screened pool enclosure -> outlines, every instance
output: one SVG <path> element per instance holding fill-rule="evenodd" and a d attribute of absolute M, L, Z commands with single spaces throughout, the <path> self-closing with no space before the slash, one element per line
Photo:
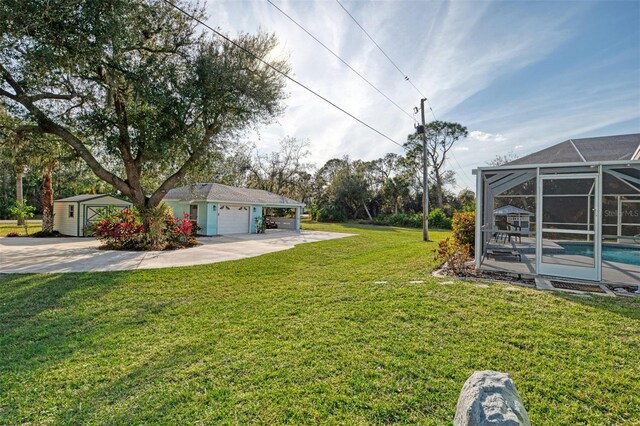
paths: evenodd
<path fill-rule="evenodd" d="M 478 168 L 475 172 L 477 179 L 476 239 L 476 266 L 480 269 L 619 284 L 640 285 L 640 134 L 570 140 L 501 166 Z"/>

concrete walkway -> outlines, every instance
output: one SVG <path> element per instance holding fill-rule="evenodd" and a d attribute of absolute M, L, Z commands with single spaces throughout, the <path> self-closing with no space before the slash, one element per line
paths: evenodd
<path fill-rule="evenodd" d="M 229 236 L 209 237 L 198 237 L 201 245 L 192 248 L 168 251 L 141 252 L 102 250 L 98 249 L 99 242 L 91 238 L 0 238 L 0 273 L 80 272 L 97 271 L 111 271 L 173 267 L 206 264 L 246 258 L 289 249 L 298 244 L 329 240 L 351 236 L 356 234 L 313 231 L 303 231 L 299 232 L 280 230 L 273 230 L 263 234 L 241 234 Z"/>

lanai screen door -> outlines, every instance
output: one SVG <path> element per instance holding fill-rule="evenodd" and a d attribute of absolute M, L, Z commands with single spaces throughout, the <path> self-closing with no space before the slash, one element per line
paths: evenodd
<path fill-rule="evenodd" d="M 598 174 L 558 174 L 556 175 L 540 175 L 538 183 L 538 192 L 540 196 L 537 219 L 538 223 L 536 239 L 538 256 L 538 270 L 540 274 L 590 280 L 600 280 L 601 268 L 601 231 L 598 225 L 601 207 L 600 178 Z"/>

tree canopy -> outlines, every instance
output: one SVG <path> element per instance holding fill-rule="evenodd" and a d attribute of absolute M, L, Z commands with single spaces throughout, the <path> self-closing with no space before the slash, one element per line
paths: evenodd
<path fill-rule="evenodd" d="M 445 170 L 445 164 L 449 152 L 458 140 L 467 136 L 468 134 L 467 128 L 458 123 L 452 122 L 448 122 L 436 120 L 429 123 L 425 126 L 426 148 L 427 161 L 430 168 L 431 177 L 435 180 L 436 200 L 437 205 L 440 209 L 444 208 L 444 188 L 445 184 L 451 184 L 455 183 L 455 177 L 453 171 L 449 171 Z M 413 160 L 421 165 L 423 152 L 421 135 L 416 134 L 412 134 L 408 136 L 405 146 L 408 152 L 407 157 Z"/>
<path fill-rule="evenodd" d="M 199 32 L 191 19 L 160 0 L 61 0 L 45 2 L 34 0 L 5 0 L 0 5 L 0 20 L 3 24 L 0 42 L 0 95 L 14 107 L 21 106 L 25 116 L 40 132 L 56 135 L 73 149 L 99 178 L 110 184 L 141 208 L 154 208 L 169 190 L 180 183 L 197 164 L 216 154 L 223 144 L 254 126 L 269 122 L 283 110 L 285 83 L 281 74 L 246 52 L 250 51 L 284 73 L 289 70 L 286 60 L 274 55 L 275 37 L 269 34 L 239 35 L 234 43 Z M 184 2 L 175 2 L 182 8 L 199 18 L 204 18 L 202 9 Z"/>

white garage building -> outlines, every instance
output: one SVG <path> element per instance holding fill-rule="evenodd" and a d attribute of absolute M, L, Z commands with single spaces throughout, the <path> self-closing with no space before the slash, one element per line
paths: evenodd
<path fill-rule="evenodd" d="M 199 234 L 208 236 L 251 233 L 256 233 L 258 224 L 262 219 L 267 209 L 289 209 L 293 214 L 293 218 L 288 220 L 282 219 L 277 222 L 280 229 L 300 230 L 300 213 L 304 204 L 283 196 L 263 190 L 240 188 L 214 183 L 199 183 L 173 189 L 168 192 L 164 199 L 171 208 L 175 217 L 182 217 L 186 211 L 192 221 L 195 221 L 200 229 Z"/>
<path fill-rule="evenodd" d="M 100 211 L 111 208 L 117 208 L 119 209 L 131 207 L 131 203 L 125 200 L 105 194 L 83 194 L 79 195 L 60 199 L 54 201 L 54 230 L 68 236 L 85 236 L 88 225 L 92 222 L 98 220 Z"/>

